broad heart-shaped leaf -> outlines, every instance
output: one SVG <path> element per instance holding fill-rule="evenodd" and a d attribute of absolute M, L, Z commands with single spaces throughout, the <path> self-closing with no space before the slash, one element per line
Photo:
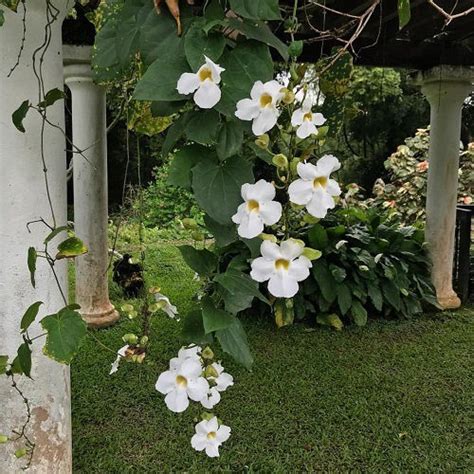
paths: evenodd
<path fill-rule="evenodd" d="M 186 97 L 178 93 L 176 88 L 179 77 L 184 73 L 190 71 L 188 63 L 185 56 L 183 43 L 182 41 L 166 52 L 152 63 L 135 87 L 134 98 L 138 100 L 163 101 L 182 101 Z"/>
<path fill-rule="evenodd" d="M 253 183 L 254 179 L 252 169 L 252 164 L 244 158 L 238 157 L 233 158 L 222 163 L 210 160 L 200 162 L 192 171 L 192 187 L 197 201 L 209 216 L 217 222 L 225 225 L 231 223 L 231 217 L 236 211 L 238 206 L 242 201 L 240 193 L 241 187 L 244 183 Z"/>
<path fill-rule="evenodd" d="M 409 22 L 411 18 L 411 9 L 410 0 L 398 0 L 398 8 L 399 24 L 399 28 L 400 30 L 406 26 Z"/>
<path fill-rule="evenodd" d="M 207 215 L 204 215 L 204 221 L 206 226 L 210 233 L 214 236 L 215 242 L 218 247 L 224 247 L 236 241 L 238 237 L 235 224 L 225 225 L 220 224 L 215 221 Z"/>
<path fill-rule="evenodd" d="M 201 161 L 206 159 L 210 152 L 209 148 L 195 144 L 188 145 L 180 149 L 174 156 L 169 169 L 168 179 L 168 183 L 175 186 L 179 186 L 187 189 L 191 189 L 191 177 L 192 179 L 191 169 Z"/>
<path fill-rule="evenodd" d="M 85 254 L 88 250 L 82 240 L 75 236 L 73 236 L 68 238 L 62 242 L 57 247 L 58 251 L 55 258 L 58 260 L 66 258 L 74 258 L 81 255 Z"/>
<path fill-rule="evenodd" d="M 216 149 L 219 159 L 223 161 L 230 157 L 239 153 L 241 149 L 244 137 L 242 123 L 239 121 L 232 120 L 223 123 L 218 133 Z"/>
<path fill-rule="evenodd" d="M 256 20 L 245 20 L 241 21 L 234 18 L 229 18 L 228 23 L 229 27 L 239 31 L 249 39 L 257 40 L 258 41 L 276 49 L 285 62 L 289 57 L 287 45 L 277 38 L 265 22 Z"/>
<path fill-rule="evenodd" d="M 31 350 L 28 343 L 24 341 L 19 347 L 17 351 L 17 355 L 13 361 L 11 369 L 13 373 L 21 374 L 25 374 L 27 376 L 31 378 L 31 369 L 32 365 L 31 354 Z"/>
<path fill-rule="evenodd" d="M 47 316 L 41 320 L 41 325 L 47 333 L 46 342 L 43 351 L 48 357 L 61 363 L 69 364 L 74 356 L 77 352 L 87 332 L 87 327 L 80 314 L 69 306 L 62 309 L 56 314 L 52 314 Z"/>
<path fill-rule="evenodd" d="M 226 115 L 233 117 L 236 109 L 236 104 L 239 100 L 250 96 L 250 91 L 252 87 L 257 80 L 264 82 L 271 80 L 273 77 L 273 62 L 268 47 L 264 44 L 254 41 L 244 41 L 236 46 L 230 53 L 226 53 L 223 57 L 221 66 L 226 69 L 221 76 L 222 81 L 221 84 L 222 95 L 221 99 L 215 108 L 220 112 Z"/>
<path fill-rule="evenodd" d="M 186 127 L 186 135 L 189 140 L 204 145 L 213 143 L 216 141 L 218 128 L 220 123 L 220 117 L 218 111 L 212 110 L 198 111 L 190 113 L 190 118 Z"/>
<path fill-rule="evenodd" d="M 281 18 L 278 0 L 230 0 L 230 6 L 233 12 L 245 18 L 260 20 L 280 20 Z"/>
<path fill-rule="evenodd" d="M 35 248 L 33 247 L 29 247 L 28 251 L 27 262 L 28 269 L 30 273 L 30 280 L 33 287 L 35 287 L 35 273 L 36 269 L 37 253 Z"/>
<path fill-rule="evenodd" d="M 204 297 L 202 300 L 202 308 L 203 324 L 204 330 L 206 334 L 220 330 L 226 329 L 234 323 L 235 317 L 231 314 L 221 309 L 216 308 L 212 300 L 208 297 Z"/>
<path fill-rule="evenodd" d="M 49 90 L 46 94 L 43 101 L 41 101 L 38 105 L 38 107 L 45 108 L 50 106 L 54 104 L 56 101 L 64 99 L 67 95 L 63 91 L 57 88 L 56 88 Z"/>
<path fill-rule="evenodd" d="M 220 343 L 223 350 L 230 355 L 239 363 L 248 369 L 250 369 L 253 363 L 253 358 L 248 343 L 246 334 L 239 320 L 235 317 L 233 324 L 227 328 L 222 330 L 216 331 L 216 336 Z"/>
<path fill-rule="evenodd" d="M 180 111 L 182 107 L 186 104 L 186 100 L 182 101 L 175 101 L 171 102 L 161 101 L 155 101 L 151 103 L 150 109 L 153 117 L 167 117 L 176 113 Z"/>
<path fill-rule="evenodd" d="M 12 117 L 12 121 L 15 126 L 20 132 L 24 133 L 25 129 L 23 125 L 23 121 L 30 107 L 30 103 L 28 99 L 22 102 L 22 104 L 13 112 Z"/>
<path fill-rule="evenodd" d="M 351 313 L 353 317 L 354 321 L 357 326 L 365 326 L 367 322 L 367 312 L 360 302 L 358 300 L 354 300 L 351 307 Z"/>
<path fill-rule="evenodd" d="M 184 135 L 185 129 L 190 117 L 190 113 L 184 113 L 169 127 L 162 148 L 162 155 L 166 158 L 173 148 L 179 139 Z"/>
<path fill-rule="evenodd" d="M 191 267 L 194 271 L 200 275 L 205 276 L 209 276 L 213 274 L 216 270 L 217 264 L 217 256 L 213 253 L 206 249 L 196 249 L 189 245 L 183 245 L 178 247 L 180 251 L 183 258 L 189 267 Z"/>
<path fill-rule="evenodd" d="M 22 333 L 26 331 L 33 322 L 38 314 L 39 308 L 43 303 L 44 302 L 38 301 L 29 306 L 29 307 L 24 314 L 21 320 L 20 327 Z"/>
<path fill-rule="evenodd" d="M 214 339 L 212 334 L 206 334 L 204 331 L 202 310 L 194 310 L 187 314 L 187 315 L 184 319 L 182 332 L 182 336 L 185 341 L 189 343 L 199 344 L 211 344 Z"/>
<path fill-rule="evenodd" d="M 258 283 L 254 281 L 247 275 L 235 269 L 231 268 L 224 273 L 219 274 L 213 279 L 221 286 L 224 291 L 221 293 L 225 303 L 226 310 L 234 314 L 244 310 L 250 307 L 254 298 L 255 297 L 268 304 L 270 304 L 268 300 L 264 297 L 258 289 Z"/>
<path fill-rule="evenodd" d="M 219 33 L 211 33 L 206 34 L 203 29 L 206 22 L 203 18 L 202 21 L 196 21 L 194 22 L 185 36 L 184 45 L 186 57 L 193 71 L 197 71 L 205 62 L 205 55 L 217 64 L 225 48 L 225 39 L 223 34 Z"/>

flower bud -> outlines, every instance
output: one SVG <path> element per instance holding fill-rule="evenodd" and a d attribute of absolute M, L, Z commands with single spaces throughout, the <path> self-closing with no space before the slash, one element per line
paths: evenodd
<path fill-rule="evenodd" d="M 269 138 L 268 134 L 265 134 L 258 136 L 256 140 L 255 139 L 255 144 L 262 149 L 267 149 L 269 144 Z"/>
<path fill-rule="evenodd" d="M 279 153 L 281 154 L 274 155 L 272 159 L 272 163 L 276 166 L 281 169 L 287 169 L 288 167 L 288 161 L 287 157 L 283 154 Z"/>
<path fill-rule="evenodd" d="M 208 345 L 201 353 L 201 357 L 204 359 L 211 360 L 214 358 L 214 354 L 212 350 Z"/>
<path fill-rule="evenodd" d="M 148 291 L 149 291 L 150 294 L 154 294 L 159 293 L 161 289 L 158 287 L 150 287 Z"/>
<path fill-rule="evenodd" d="M 145 347 L 148 343 L 149 339 L 148 336 L 142 336 L 142 338 L 140 340 L 140 345 L 141 347 Z"/>
<path fill-rule="evenodd" d="M 288 51 L 288 52 L 290 56 L 296 58 L 302 54 L 303 48 L 303 42 L 302 40 L 298 40 L 296 41 L 292 41 L 289 46 Z"/>
<path fill-rule="evenodd" d="M 283 94 L 282 101 L 283 103 L 288 105 L 289 104 L 293 103 L 295 98 L 295 94 L 290 90 L 286 88 L 283 88 L 279 91 Z"/>
<path fill-rule="evenodd" d="M 211 365 L 210 365 L 208 366 L 207 366 L 204 372 L 205 377 L 207 378 L 214 377 L 212 378 L 217 378 L 219 375 L 215 368 Z"/>
<path fill-rule="evenodd" d="M 320 250 L 317 250 L 312 248 L 306 247 L 301 254 L 310 260 L 311 261 L 319 259 L 321 257 L 322 253 Z"/>
<path fill-rule="evenodd" d="M 148 308 L 149 312 L 154 313 L 161 309 L 158 303 L 153 303 L 148 306 Z"/>
<path fill-rule="evenodd" d="M 125 304 L 121 306 L 121 310 L 126 313 L 131 313 L 134 309 L 133 305 L 129 304 Z"/>
<path fill-rule="evenodd" d="M 199 231 L 196 231 L 192 232 L 191 236 L 193 239 L 193 240 L 201 242 L 205 240 L 205 237 L 203 233 Z"/>
<path fill-rule="evenodd" d="M 135 345 L 138 342 L 138 338 L 135 334 L 127 333 L 122 338 L 123 341 L 129 344 Z"/>
<path fill-rule="evenodd" d="M 197 229 L 198 227 L 196 220 L 191 218 L 183 218 L 182 221 L 183 227 L 186 229 Z"/>
<path fill-rule="evenodd" d="M 268 240 L 275 243 L 277 242 L 277 239 L 275 235 L 271 234 L 261 233 L 258 237 L 262 240 Z"/>
<path fill-rule="evenodd" d="M 293 158 L 290 164 L 290 169 L 291 173 L 296 175 L 297 173 L 297 166 L 300 162 L 300 159 L 298 158 Z"/>
<path fill-rule="evenodd" d="M 135 310 L 132 311 L 128 313 L 128 318 L 132 320 L 133 319 L 134 319 L 138 316 L 138 312 Z"/>

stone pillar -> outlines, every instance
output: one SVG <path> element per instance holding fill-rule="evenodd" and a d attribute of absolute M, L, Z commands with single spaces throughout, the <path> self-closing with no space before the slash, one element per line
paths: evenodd
<path fill-rule="evenodd" d="M 73 165 L 74 197 L 74 215 L 75 233 L 84 241 L 88 248 L 88 253 L 76 261 L 76 278 L 75 295 L 84 319 L 92 327 L 103 327 L 111 325 L 118 320 L 119 315 L 110 302 L 108 294 L 108 212 L 107 165 L 106 108 L 105 90 L 93 82 L 90 60 L 91 50 L 90 46 L 64 46 L 65 81 L 71 92 L 72 98 L 72 137 L 74 146 L 83 151 L 82 155 L 74 152 Z"/>
<path fill-rule="evenodd" d="M 36 288 L 32 287 L 27 266 L 27 250 L 31 245 L 41 250 L 43 241 L 50 231 L 42 224 L 34 224 L 27 230 L 25 223 L 43 218 L 51 224 L 52 216 L 47 197 L 40 151 L 42 120 L 37 112 L 30 110 L 24 122 L 25 134 L 18 131 L 12 123 L 12 114 L 25 99 L 36 105 L 39 100 L 39 88 L 32 69 L 34 51 L 43 43 L 46 23 L 46 2 L 42 0 L 27 1 L 26 38 L 19 66 L 10 77 L 6 77 L 17 59 L 21 44 L 23 7 L 21 2 L 17 15 L 5 8 L 5 22 L 0 31 L 0 245 L 2 252 L 0 272 L 0 354 L 9 356 L 11 362 L 22 340 L 20 333 L 20 320 L 26 308 L 36 301 L 43 301 L 37 320 L 65 306 L 50 268 L 43 259 L 37 259 Z M 31 403 L 31 420 L 27 427 L 27 434 L 36 445 L 30 471 L 37 473 L 71 473 L 71 436 L 69 367 L 53 361 L 42 354 L 44 338 L 34 341 L 32 359 L 32 381 L 23 376 L 16 376 L 17 384 Z M 44 132 L 44 148 L 51 201 L 58 226 L 66 224 L 66 171 L 65 140 L 61 131 L 46 124 Z M 56 0 L 53 5 L 60 10 L 58 17 L 51 27 L 51 41 L 42 61 L 42 69 L 45 92 L 54 88 L 63 89 L 63 77 L 61 27 L 68 1 Z M 13 437 L 12 430 L 21 428 L 26 418 L 26 407 L 22 400 L 12 388 L 7 378 L 3 374 L 0 378 L 0 432 Z M 25 443 L 9 442 L 0 446 L 0 473 L 18 473 L 26 462 L 25 458 L 16 459 L 13 452 Z M 47 109 L 48 120 L 64 129 L 64 103 L 59 101 Z M 60 284 L 67 296 L 67 270 L 65 262 L 58 262 L 55 266 Z M 31 338 L 43 332 L 38 323 L 34 323 L 29 330 Z M 65 235 L 56 238 L 50 245 L 52 251 Z M 40 55 L 35 63 L 39 67 Z"/>
<path fill-rule="evenodd" d="M 473 88 L 474 68 L 445 66 L 440 66 L 419 74 L 418 81 L 422 87 L 423 92 L 430 104 L 430 140 L 428 182 L 426 206 L 426 236 L 433 266 L 432 271 L 432 280 L 435 287 L 439 304 L 445 309 L 460 307 L 460 301 L 452 287 L 453 260 L 460 146 L 462 106 L 465 99 Z"/>

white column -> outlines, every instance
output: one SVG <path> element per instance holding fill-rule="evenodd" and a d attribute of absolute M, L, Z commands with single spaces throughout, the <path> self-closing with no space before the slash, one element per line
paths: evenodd
<path fill-rule="evenodd" d="M 28 306 L 37 300 L 44 301 L 38 319 L 65 306 L 49 267 L 42 259 L 37 260 L 36 289 L 32 288 L 26 262 L 27 248 L 32 245 L 41 250 L 43 241 L 49 230 L 41 224 L 32 224 L 30 234 L 25 226 L 27 222 L 42 218 L 51 223 L 51 213 L 48 203 L 40 151 L 41 119 L 36 111 L 30 110 L 24 122 L 26 133 L 21 133 L 13 126 L 11 116 L 23 100 L 29 99 L 34 104 L 38 104 L 38 86 L 32 68 L 33 51 L 44 41 L 46 20 L 46 2 L 42 0 L 27 1 L 26 40 L 19 66 L 11 77 L 7 78 L 9 70 L 16 62 L 22 38 L 22 3 L 16 15 L 5 8 L 5 23 L 0 29 L 0 247 L 3 253 L 0 269 L 0 354 L 13 358 L 22 340 L 19 331 L 21 317 Z M 67 473 L 71 471 L 71 440 L 69 367 L 53 361 L 41 353 L 44 338 L 33 342 L 32 373 L 34 381 L 18 376 L 18 385 L 31 403 L 31 419 L 26 432 L 36 445 L 32 462 L 32 473 Z M 44 150 L 51 198 L 58 225 L 66 224 L 66 171 L 65 140 L 61 131 L 46 124 L 44 136 Z M 62 20 L 66 12 L 67 0 L 56 0 L 53 5 L 60 10 L 59 18 L 51 25 L 51 41 L 43 60 L 43 77 L 45 91 L 55 88 L 63 89 L 63 75 L 61 33 Z M 26 418 L 25 405 L 3 374 L 0 378 L 0 432 L 12 436 L 11 429 L 20 429 Z M 12 452 L 24 444 L 11 442 L 0 445 L 0 473 L 20 473 L 26 459 L 16 459 Z M 64 103 L 59 101 L 47 109 L 49 121 L 64 128 Z M 63 291 L 67 294 L 67 269 L 65 263 L 59 262 L 55 266 Z M 36 322 L 31 328 L 30 337 L 43 332 Z M 61 240 L 61 236 L 51 243 L 51 248 Z"/>
<path fill-rule="evenodd" d="M 73 162 L 74 202 L 74 221 L 76 234 L 84 241 L 88 248 L 88 253 L 76 261 L 76 284 L 75 289 L 76 301 L 81 307 L 80 312 L 90 327 L 105 327 L 117 321 L 119 316 L 109 299 L 107 270 L 108 264 L 108 207 L 107 172 L 106 104 L 105 90 L 93 82 L 90 60 L 91 48 L 87 46 L 64 46 L 65 81 L 72 94 L 72 135 L 74 146 L 82 150 L 82 154 L 74 153 Z"/>
<path fill-rule="evenodd" d="M 430 140 L 428 182 L 426 206 L 426 236 L 433 266 L 432 271 L 432 280 L 436 290 L 438 302 L 444 309 L 460 307 L 460 301 L 452 287 L 454 240 L 457 196 L 462 106 L 465 99 L 473 88 L 474 69 L 465 67 L 440 66 L 420 74 L 419 79 L 423 92 L 430 104 Z"/>

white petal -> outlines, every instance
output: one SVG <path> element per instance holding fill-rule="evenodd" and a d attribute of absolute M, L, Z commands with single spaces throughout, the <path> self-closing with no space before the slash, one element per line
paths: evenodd
<path fill-rule="evenodd" d="M 186 410 L 189 405 L 188 397 L 186 391 L 182 390 L 173 390 L 166 395 L 165 400 L 166 405 L 168 409 L 176 413 L 180 413 Z"/>
<path fill-rule="evenodd" d="M 288 188 L 289 198 L 292 203 L 301 205 L 305 205 L 311 200 L 313 193 L 313 186 L 311 181 L 307 181 L 302 179 L 299 179 L 292 182 Z"/>
<path fill-rule="evenodd" d="M 210 457 L 219 457 L 218 444 L 215 440 L 211 442 L 208 441 L 205 451 L 207 456 Z"/>
<path fill-rule="evenodd" d="M 301 243 L 293 239 L 289 239 L 281 243 L 280 248 L 282 258 L 289 260 L 293 260 L 301 255 L 304 249 L 304 245 Z"/>
<path fill-rule="evenodd" d="M 292 262 L 291 263 L 288 271 L 289 275 L 299 282 L 305 280 L 310 275 L 309 269 L 312 265 L 310 261 L 306 257 L 302 256 Z"/>
<path fill-rule="evenodd" d="M 219 443 L 222 443 L 228 440 L 230 436 L 231 432 L 231 428 L 225 425 L 221 425 L 217 431 L 216 434 L 216 438 Z"/>
<path fill-rule="evenodd" d="M 202 400 L 206 395 L 209 390 L 209 383 L 204 377 L 200 377 L 194 380 L 188 380 L 187 392 L 190 399 L 198 402 Z"/>
<path fill-rule="evenodd" d="M 246 218 L 247 214 L 247 203 L 245 202 L 238 206 L 237 211 L 232 217 L 232 221 L 237 224 L 241 224 L 242 219 Z"/>
<path fill-rule="evenodd" d="M 191 444 L 193 448 L 197 451 L 202 451 L 206 448 L 207 444 L 207 432 L 206 435 L 195 434 L 191 439 Z"/>
<path fill-rule="evenodd" d="M 265 225 L 272 225 L 276 223 L 280 220 L 282 213 L 282 206 L 279 202 L 275 201 L 271 201 L 269 202 L 265 202 L 260 204 L 259 213 Z"/>
<path fill-rule="evenodd" d="M 270 260 L 275 260 L 281 257 L 280 248 L 276 243 L 266 240 L 262 242 L 260 249 L 261 254 L 265 259 Z"/>
<path fill-rule="evenodd" d="M 194 358 L 187 358 L 183 363 L 179 372 L 183 376 L 188 379 L 195 379 L 201 375 L 202 371 L 202 366 L 200 362 Z"/>
<path fill-rule="evenodd" d="M 252 125 L 252 129 L 253 133 L 257 136 L 261 135 L 272 129 L 276 125 L 279 114 L 275 108 L 271 107 L 265 107 L 267 108 L 261 109 L 260 113 L 253 121 Z"/>
<path fill-rule="evenodd" d="M 300 139 L 304 139 L 308 137 L 313 134 L 317 134 L 317 130 L 314 124 L 310 122 L 305 120 L 298 128 L 296 134 Z"/>
<path fill-rule="evenodd" d="M 193 97 L 195 102 L 200 108 L 205 109 L 209 109 L 215 106 L 219 101 L 221 97 L 221 91 L 218 85 L 208 79 L 202 83 L 200 85 Z"/>
<path fill-rule="evenodd" d="M 231 386 L 234 385 L 233 376 L 229 374 L 224 372 L 224 373 L 220 374 L 218 378 L 216 380 L 216 384 L 217 384 L 215 388 L 219 391 L 224 391 Z"/>
<path fill-rule="evenodd" d="M 260 96 L 264 91 L 264 84 L 260 81 L 256 81 L 252 87 L 250 94 L 250 97 L 255 101 L 259 101 L 257 100 L 261 97 Z"/>
<path fill-rule="evenodd" d="M 320 113 L 315 113 L 314 115 L 313 113 L 312 120 L 313 124 L 317 126 L 323 125 L 326 121 L 325 117 Z"/>
<path fill-rule="evenodd" d="M 339 185 L 335 180 L 331 179 L 329 179 L 327 183 L 326 189 L 327 193 L 331 195 L 332 196 L 338 196 L 341 194 L 341 190 Z"/>
<path fill-rule="evenodd" d="M 321 176 L 329 176 L 333 171 L 337 171 L 341 165 L 339 161 L 335 156 L 331 155 L 325 155 L 317 161 L 318 174 Z"/>
<path fill-rule="evenodd" d="M 211 71 L 212 75 L 212 81 L 217 84 L 219 84 L 221 79 L 221 73 L 226 70 L 217 64 L 212 61 L 211 59 L 204 55 L 206 64 Z"/>
<path fill-rule="evenodd" d="M 247 121 L 255 119 L 260 113 L 260 109 L 257 102 L 256 102 L 251 99 L 242 99 L 236 103 L 237 108 L 235 112 L 235 116 L 242 120 L 247 120 Z"/>
<path fill-rule="evenodd" d="M 297 172 L 299 176 L 303 179 L 312 181 L 318 174 L 318 168 L 314 165 L 310 163 L 298 163 L 297 168 Z"/>
<path fill-rule="evenodd" d="M 332 198 L 322 189 L 316 189 L 310 202 L 306 206 L 309 213 L 313 216 L 317 218 L 323 218 L 327 215 L 327 210 L 334 207 L 334 202 Z"/>
<path fill-rule="evenodd" d="M 211 409 L 220 402 L 221 398 L 221 396 L 219 392 L 216 387 L 212 387 L 206 395 L 200 401 L 201 405 L 205 408 L 207 409 Z"/>
<path fill-rule="evenodd" d="M 169 304 L 163 308 L 163 310 L 170 318 L 174 319 L 178 313 L 177 308 L 176 306 Z"/>
<path fill-rule="evenodd" d="M 274 274 L 270 279 L 268 285 L 268 289 L 271 294 L 276 297 L 286 298 L 290 298 L 294 296 L 298 291 L 299 287 L 297 282 L 295 278 L 291 277 L 286 271 L 281 271 Z"/>
<path fill-rule="evenodd" d="M 119 366 L 121 358 L 120 354 L 111 365 L 111 369 L 109 373 L 109 375 L 111 375 L 116 372 L 118 371 Z"/>
<path fill-rule="evenodd" d="M 207 428 L 207 420 L 203 420 L 195 425 L 195 430 L 196 434 L 199 434 L 207 436 L 208 432 L 209 432 Z"/>
<path fill-rule="evenodd" d="M 264 90 L 272 96 L 273 100 L 273 104 L 276 105 L 280 102 L 284 95 L 281 91 L 282 87 L 283 88 L 282 84 L 275 80 L 272 80 L 265 83 L 264 84 Z"/>
<path fill-rule="evenodd" d="M 275 266 L 273 261 L 269 261 L 262 257 L 260 257 L 253 260 L 251 264 L 251 270 L 250 275 L 253 280 L 259 282 L 263 282 L 269 280 L 275 271 Z"/>
<path fill-rule="evenodd" d="M 203 349 L 199 346 L 190 344 L 186 347 L 181 347 L 178 353 L 178 357 L 182 359 L 188 358 L 191 357 L 196 359 L 199 360 L 199 353 L 201 353 Z"/>
<path fill-rule="evenodd" d="M 214 416 L 214 417 L 207 421 L 207 425 L 206 428 L 208 432 L 216 432 L 218 429 L 218 421 L 216 416 Z"/>
<path fill-rule="evenodd" d="M 247 239 L 251 239 L 256 237 L 262 233 L 264 229 L 264 225 L 261 217 L 258 212 L 250 212 L 241 217 L 240 223 L 237 229 L 238 234 L 242 237 Z"/>
<path fill-rule="evenodd" d="M 307 94 L 302 104 L 302 109 L 304 112 L 305 113 L 311 112 L 313 102 L 309 94 Z"/>
<path fill-rule="evenodd" d="M 161 373 L 155 385 L 156 390 L 163 394 L 166 394 L 174 390 L 176 386 L 176 379 L 177 373 L 174 371 L 166 371 Z"/>
<path fill-rule="evenodd" d="M 191 73 L 183 73 L 180 77 L 177 84 L 177 89 L 180 94 L 186 95 L 191 93 L 198 89 L 200 82 L 197 74 Z"/>
<path fill-rule="evenodd" d="M 304 113 L 302 109 L 303 108 L 299 108 L 294 111 L 291 118 L 291 125 L 294 127 L 298 126 L 302 124 L 304 120 Z"/>
<path fill-rule="evenodd" d="M 246 198 L 244 199 L 248 200 L 252 199 L 258 201 L 259 203 L 273 200 L 275 196 L 276 192 L 274 186 L 270 183 L 263 179 L 261 179 L 255 183 L 248 186 L 245 191 Z M 242 189 L 244 185 L 243 184 Z"/>

